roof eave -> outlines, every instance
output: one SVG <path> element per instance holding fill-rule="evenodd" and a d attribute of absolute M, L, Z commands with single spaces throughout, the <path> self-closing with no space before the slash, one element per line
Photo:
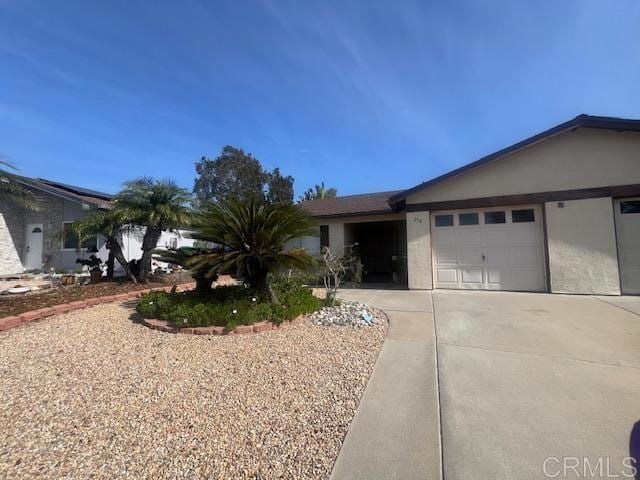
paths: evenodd
<path fill-rule="evenodd" d="M 310 214 L 315 219 L 323 219 L 344 218 L 356 216 L 379 215 L 390 214 L 394 214 L 399 212 L 397 210 L 383 210 L 363 211 L 343 213 L 323 215 L 316 215 Z"/>

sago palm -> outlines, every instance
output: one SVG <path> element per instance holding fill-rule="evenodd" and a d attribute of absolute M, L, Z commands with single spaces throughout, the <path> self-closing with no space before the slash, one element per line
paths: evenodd
<path fill-rule="evenodd" d="M 211 242 L 219 246 L 220 250 L 197 256 L 193 261 L 193 267 L 201 270 L 209 277 L 222 273 L 231 273 L 243 278 L 246 283 L 272 302 L 277 302 L 274 292 L 269 286 L 267 280 L 268 274 L 284 268 L 294 268 L 305 269 L 313 265 L 313 258 L 303 249 L 289 249 L 288 244 L 293 240 L 309 234 L 312 222 L 309 216 L 298 206 L 286 204 L 268 204 L 255 199 L 242 203 L 236 200 L 231 199 L 204 205 L 203 210 L 195 220 L 193 238 Z"/>
<path fill-rule="evenodd" d="M 96 210 L 88 215 L 74 222 L 71 227 L 73 232 L 78 238 L 79 244 L 92 237 L 100 235 L 105 238 L 105 246 L 109 252 L 109 257 L 107 261 L 107 280 L 113 279 L 114 260 L 118 261 L 122 267 L 127 277 L 135 283 L 136 279 L 131 272 L 125 257 L 122 251 L 121 238 L 127 222 L 117 211 Z"/>
<path fill-rule="evenodd" d="M 149 177 L 145 177 L 131 181 L 126 182 L 123 190 L 114 197 L 114 211 L 123 218 L 127 219 L 130 224 L 145 227 L 145 231 L 142 242 L 142 254 L 139 279 L 145 283 L 151 270 L 152 254 L 160 238 L 162 231 L 172 231 L 179 228 L 188 226 L 191 219 L 191 212 L 190 207 L 191 195 L 186 189 L 178 187 L 172 180 L 155 180 Z"/>
<path fill-rule="evenodd" d="M 36 196 L 33 193 L 18 182 L 16 176 L 8 171 L 7 169 L 16 170 L 14 166 L 6 161 L 0 160 L 0 199 L 8 201 L 22 207 L 32 210 L 36 210 L 38 209 Z"/>

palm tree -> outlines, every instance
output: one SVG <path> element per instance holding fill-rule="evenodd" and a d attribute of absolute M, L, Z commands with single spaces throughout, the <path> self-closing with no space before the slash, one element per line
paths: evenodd
<path fill-rule="evenodd" d="M 191 196 L 187 190 L 179 187 L 171 180 L 155 180 L 149 176 L 124 183 L 124 189 L 114 197 L 114 211 L 132 225 L 139 225 L 145 227 L 145 231 L 142 242 L 142 256 L 140 266 L 139 281 L 146 282 L 151 269 L 152 254 L 163 231 L 172 231 L 178 228 L 187 226 L 191 219 L 191 211 L 189 207 Z"/>
<path fill-rule="evenodd" d="M 15 171 L 16 167 L 6 161 L 0 160 L 0 198 L 5 199 L 15 204 L 31 210 L 38 210 L 37 200 L 34 194 L 17 182 L 15 175 L 9 172 L 4 168 L 2 166 Z"/>
<path fill-rule="evenodd" d="M 308 235 L 312 224 L 310 217 L 298 206 L 287 204 L 270 204 L 254 199 L 242 203 L 232 198 L 214 203 L 205 204 L 202 211 L 195 221 L 193 238 L 210 242 L 218 246 L 219 250 L 199 255 L 192 261 L 192 266 L 204 272 L 208 279 L 219 273 L 234 272 L 236 276 L 243 277 L 247 284 L 272 302 L 278 301 L 267 281 L 268 274 L 282 268 L 296 268 L 305 269 L 313 265 L 313 258 L 303 249 L 288 249 L 287 244 L 292 240 Z"/>
<path fill-rule="evenodd" d="M 125 228 L 126 221 L 117 211 L 99 210 L 95 210 L 94 212 L 74 222 L 71 227 L 73 232 L 78 238 L 79 244 L 94 236 L 101 235 L 105 238 L 105 246 L 109 252 L 107 263 L 107 279 L 112 281 L 114 272 L 114 260 L 118 261 L 124 270 L 126 276 L 136 284 L 136 279 L 130 269 L 122 250 L 121 240 L 122 234 Z"/>
<path fill-rule="evenodd" d="M 324 182 L 319 185 L 315 185 L 315 189 L 309 188 L 300 199 L 302 201 L 308 201 L 318 199 L 323 199 L 336 197 L 337 193 L 337 188 L 326 188 Z"/>

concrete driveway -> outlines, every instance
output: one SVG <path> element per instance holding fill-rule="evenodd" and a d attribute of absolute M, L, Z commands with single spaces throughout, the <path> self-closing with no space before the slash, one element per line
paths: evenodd
<path fill-rule="evenodd" d="M 629 478 L 629 450 L 640 451 L 640 297 L 594 297 L 520 293 L 447 291 L 421 292 L 361 291 L 345 291 L 345 298 L 366 302 L 386 310 L 391 316 L 391 330 L 337 462 L 332 478 L 366 478 L 350 472 L 365 473 L 367 478 L 482 479 L 599 478 Z M 422 355 L 400 355 L 413 335 L 422 340 Z M 403 388 L 412 384 L 421 388 Z M 440 429 L 431 424 L 440 421 Z M 425 429 L 423 436 L 415 431 Z M 419 395 L 418 401 L 409 397 Z"/>
<path fill-rule="evenodd" d="M 545 459 L 547 478 L 616 478 L 630 472 L 622 462 L 630 453 L 630 436 L 636 422 L 640 421 L 640 316 L 634 313 L 640 305 L 640 298 L 597 298 L 577 296 L 493 292 L 470 292 L 436 291 L 433 295 L 437 335 L 442 423 L 444 476 L 451 479 L 545 479 Z M 585 463 L 595 467 L 600 458 L 610 468 L 594 475 L 584 475 Z"/>

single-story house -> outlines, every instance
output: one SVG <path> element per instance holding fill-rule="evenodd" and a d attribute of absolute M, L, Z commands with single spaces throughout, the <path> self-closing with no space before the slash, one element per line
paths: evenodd
<path fill-rule="evenodd" d="M 573 119 L 457 169 L 403 191 L 384 192 L 309 201 L 302 204 L 316 219 L 320 227 L 319 243 L 337 252 L 355 244 L 365 271 L 364 281 L 406 282 L 410 289 L 448 288 L 612 295 L 640 293 L 640 120 L 581 115 Z"/>
<path fill-rule="evenodd" d="M 49 271 L 52 267 L 57 271 L 76 271 L 81 266 L 75 262 L 79 258 L 87 258 L 93 253 L 103 260 L 107 259 L 108 253 L 104 245 L 104 239 L 99 236 L 80 245 L 77 238 L 65 232 L 74 221 L 83 217 L 93 210 L 110 208 L 112 195 L 48 180 L 37 178 L 18 177 L 18 181 L 26 188 L 32 191 L 37 198 L 38 210 L 30 210 L 5 200 L 0 202 L 0 275 L 15 274 L 27 271 Z M 142 231 L 132 230 L 124 234 L 122 239 L 124 256 L 128 260 L 140 258 L 142 253 L 141 247 Z M 163 232 L 158 247 L 192 245 L 193 241 L 187 238 L 180 232 Z M 116 261 L 116 272 L 120 269 Z"/>

